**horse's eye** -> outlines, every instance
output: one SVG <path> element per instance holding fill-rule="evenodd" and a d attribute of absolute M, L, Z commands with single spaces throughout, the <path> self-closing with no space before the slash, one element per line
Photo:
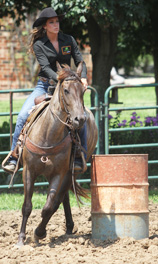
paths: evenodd
<path fill-rule="evenodd" d="M 70 92 L 66 89 L 64 89 L 65 96 L 66 95 L 70 94 L 68 93 Z"/>

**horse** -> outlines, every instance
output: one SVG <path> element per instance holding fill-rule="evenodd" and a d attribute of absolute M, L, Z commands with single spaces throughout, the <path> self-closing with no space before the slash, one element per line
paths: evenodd
<path fill-rule="evenodd" d="M 70 135 L 82 127 L 87 117 L 87 162 L 94 151 L 97 141 L 97 128 L 94 117 L 91 111 L 86 108 L 87 116 L 85 118 L 85 110 L 83 97 L 84 93 L 84 88 L 81 81 L 82 63 L 79 64 L 76 71 L 72 71 L 68 65 L 62 66 L 58 63 L 57 66 L 58 82 L 53 95 L 46 110 L 42 113 L 31 128 L 25 139 L 22 156 L 23 168 L 24 198 L 24 202 L 22 208 L 22 221 L 17 246 L 21 246 L 24 245 L 27 221 L 32 211 L 32 198 L 35 179 L 40 175 L 44 175 L 49 183 L 47 198 L 46 202 L 42 210 L 41 221 L 34 232 L 34 237 L 37 239 L 42 239 L 46 237 L 46 227 L 48 222 L 52 216 L 57 210 L 60 204 L 63 203 L 66 221 L 66 233 L 71 234 L 74 226 L 71 211 L 68 190 L 75 190 L 76 196 L 80 195 L 86 197 L 86 191 L 76 182 L 76 175 L 73 182 L 73 170 L 72 153 L 73 137 Z"/>

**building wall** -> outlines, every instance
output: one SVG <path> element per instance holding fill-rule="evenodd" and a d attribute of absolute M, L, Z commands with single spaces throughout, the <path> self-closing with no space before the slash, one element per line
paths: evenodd
<path fill-rule="evenodd" d="M 19 25 L 21 26 L 17 28 L 14 22 L 11 18 L 4 18 L 0 20 L 0 90 L 14 89 L 27 88 L 31 88 L 35 86 L 32 83 L 32 71 L 30 70 L 31 66 L 29 66 L 29 58 L 26 53 L 28 35 L 23 34 L 26 30 L 26 24 Z M 88 73 L 87 71 L 88 83 L 91 84 L 92 74 L 92 65 L 91 61 L 90 50 L 87 46 L 83 52 L 82 51 L 84 61 L 86 62 Z"/>
<path fill-rule="evenodd" d="M 22 39 L 19 39 L 19 32 L 17 32 L 16 28 L 12 19 L 8 18 L 4 18 L 6 19 L 0 19 L 0 73 L 0 90 L 11 89 L 24 88 L 30 86 L 29 77 L 29 73 L 25 62 L 25 58 L 23 55 L 23 44 Z"/>

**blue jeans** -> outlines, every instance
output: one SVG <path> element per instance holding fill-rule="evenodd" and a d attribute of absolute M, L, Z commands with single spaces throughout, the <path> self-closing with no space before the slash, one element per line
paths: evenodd
<path fill-rule="evenodd" d="M 13 140 L 11 148 L 11 150 L 14 150 L 15 147 L 19 136 L 22 129 L 29 115 L 29 112 L 34 105 L 35 105 L 34 100 L 37 97 L 43 94 L 47 93 L 48 87 L 51 85 L 47 82 L 44 82 L 40 80 L 38 80 L 37 85 L 32 93 L 30 94 L 25 102 L 22 107 L 21 111 L 20 111 L 18 116 L 14 133 Z"/>
<path fill-rule="evenodd" d="M 22 129 L 29 115 L 29 112 L 34 105 L 35 105 L 34 100 L 37 97 L 43 94 L 47 93 L 48 87 L 50 86 L 49 82 L 44 82 L 40 80 L 38 80 L 37 85 L 34 90 L 29 96 L 23 105 L 21 110 L 19 113 L 17 120 L 12 143 L 11 150 L 14 150 L 15 147 L 19 136 Z M 86 121 L 82 129 L 80 130 L 79 135 L 81 139 L 81 144 L 87 152 L 87 130 Z M 86 154 L 84 153 L 85 158 L 86 158 Z"/>

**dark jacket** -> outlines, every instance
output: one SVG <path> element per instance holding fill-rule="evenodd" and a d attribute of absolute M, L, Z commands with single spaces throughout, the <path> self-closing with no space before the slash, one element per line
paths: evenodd
<path fill-rule="evenodd" d="M 47 78 L 52 79 L 57 82 L 57 73 L 56 75 L 57 70 L 56 65 L 56 61 L 57 61 L 61 64 L 67 64 L 71 67 L 71 57 L 73 57 L 76 68 L 80 62 L 83 61 L 82 56 L 79 50 L 76 42 L 72 36 L 64 34 L 60 32 L 59 32 L 58 36 L 59 48 L 59 53 L 57 53 L 57 52 L 52 44 L 46 35 L 43 38 L 39 39 L 34 43 L 33 48 L 37 59 L 39 63 L 41 68 L 39 74 L 39 76 Z M 85 63 L 83 63 L 83 70 L 81 76 L 81 78 L 86 78 L 86 74 L 87 72 Z"/>

